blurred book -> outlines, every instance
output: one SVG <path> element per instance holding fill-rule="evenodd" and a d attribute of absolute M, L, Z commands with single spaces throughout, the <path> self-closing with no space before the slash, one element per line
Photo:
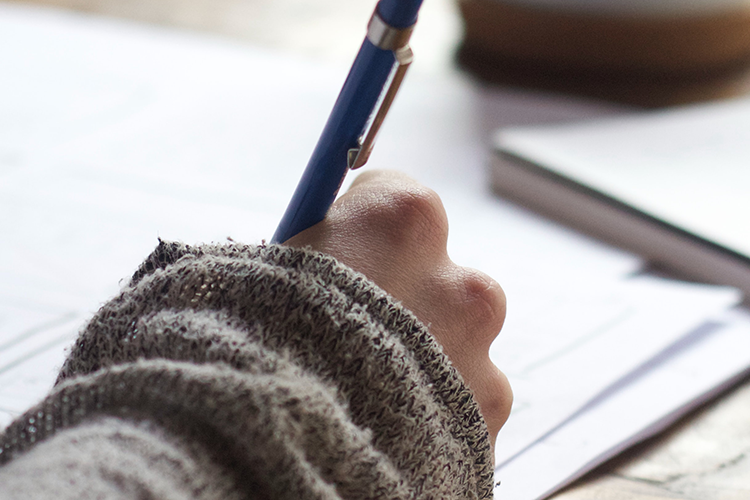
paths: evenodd
<path fill-rule="evenodd" d="M 555 219 L 641 255 L 649 261 L 662 264 L 691 278 L 737 287 L 750 294 L 750 195 L 750 98 L 718 103 L 577 124 L 520 128 L 500 130 L 495 139 L 493 186 L 496 191 Z"/>

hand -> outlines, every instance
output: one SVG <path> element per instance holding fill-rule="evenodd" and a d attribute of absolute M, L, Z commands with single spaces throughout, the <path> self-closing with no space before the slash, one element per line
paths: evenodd
<path fill-rule="evenodd" d="M 442 345 L 446 354 L 474 393 L 488 427 L 493 445 L 499 430 L 507 419 L 512 404 L 512 393 L 506 378 L 489 359 L 488 350 L 501 328 L 505 318 L 506 305 L 504 293 L 498 283 L 483 273 L 454 264 L 447 255 L 448 222 L 444 209 L 437 194 L 400 173 L 369 171 L 360 175 L 348 191 L 333 204 L 325 220 L 288 240 L 285 244 L 297 247 L 307 246 L 333 256 L 350 267 L 362 273 L 398 300 L 419 318 Z"/>

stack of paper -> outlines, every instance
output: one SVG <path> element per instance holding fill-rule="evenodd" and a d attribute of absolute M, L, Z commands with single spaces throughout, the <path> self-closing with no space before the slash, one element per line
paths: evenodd
<path fill-rule="evenodd" d="M 0 52 L 0 208 L 5 215 L 0 221 L 0 422 L 4 425 L 48 391 L 68 345 L 87 316 L 112 295 L 161 238 L 196 242 L 232 239 L 256 243 L 272 235 L 348 69 L 325 67 L 231 43 L 57 12 L 2 6 L 0 10 L 0 46 L 14 49 Z M 485 175 L 487 126 L 476 110 L 517 105 L 529 96 L 488 94 L 455 77 L 440 80 L 414 75 L 407 80 L 367 168 L 401 168 L 440 193 L 451 221 L 450 253 L 456 262 L 479 268 L 496 278 L 506 290 L 509 311 L 506 326 L 491 351 L 492 359 L 508 373 L 517 395 L 514 410 L 497 443 L 498 494 L 509 500 L 538 499 L 644 435 L 654 432 L 750 366 L 750 320 L 742 313 L 726 313 L 740 298 L 736 291 L 638 276 L 641 260 L 559 227 L 489 195 Z M 550 108 L 553 113 L 566 114 L 564 107 Z"/>

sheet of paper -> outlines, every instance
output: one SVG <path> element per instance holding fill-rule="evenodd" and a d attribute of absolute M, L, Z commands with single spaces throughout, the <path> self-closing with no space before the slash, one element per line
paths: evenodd
<path fill-rule="evenodd" d="M 42 398 L 51 388 L 58 370 L 64 359 L 64 347 L 72 342 L 84 317 L 75 311 L 30 301 L 19 301 L 17 297 L 0 296 L 0 378 L 0 428 L 4 427 L 17 415 Z"/>
<path fill-rule="evenodd" d="M 533 500 L 543 498 L 568 484 L 628 447 L 659 432 L 694 408 L 716 396 L 745 374 L 750 366 L 750 315 L 746 310 L 738 309 L 724 314 L 696 329 L 692 333 L 588 404 L 573 418 L 538 441 L 523 453 L 496 471 L 496 497 L 508 500 Z"/>
<path fill-rule="evenodd" d="M 525 308 L 515 316 L 510 315 L 501 335 L 491 347 L 490 355 L 495 364 L 502 367 L 514 390 L 515 401 L 510 418 L 500 433 L 496 445 L 496 466 L 502 466 L 541 437 L 568 419 L 589 402 L 626 376 L 676 343 L 688 332 L 741 300 L 741 296 L 736 290 L 665 281 L 645 276 L 608 285 L 599 284 L 596 289 L 569 287 L 563 289 L 535 291 L 536 299 L 528 298 Z"/>

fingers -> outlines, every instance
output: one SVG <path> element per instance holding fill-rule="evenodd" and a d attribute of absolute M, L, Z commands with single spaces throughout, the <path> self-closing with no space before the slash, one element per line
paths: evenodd
<path fill-rule="evenodd" d="M 506 377 L 488 358 L 484 365 L 475 376 L 469 377 L 470 382 L 466 382 L 474 393 L 482 414 L 487 425 L 493 447 L 498 433 L 507 420 L 513 403 L 513 393 L 510 385 Z"/>
<path fill-rule="evenodd" d="M 419 183 L 407 175 L 399 171 L 387 170 L 366 170 L 357 175 L 349 187 L 349 192 L 360 186 L 370 184 L 382 183 L 386 184 L 391 183 L 403 183 L 400 185 L 411 185 L 421 187 Z"/>
<path fill-rule="evenodd" d="M 422 284 L 420 279 L 426 276 L 429 268 L 449 262 L 446 249 L 448 229 L 447 217 L 437 194 L 401 173 L 376 171 L 365 173 L 357 178 L 350 189 L 334 203 L 323 222 L 291 239 L 287 244 L 301 246 L 307 244 L 318 250 L 329 254 L 362 273 L 414 311 L 414 301 Z"/>
<path fill-rule="evenodd" d="M 496 281 L 484 273 L 474 269 L 459 266 L 451 263 L 455 277 L 451 280 L 456 284 L 456 291 L 459 296 L 458 306 L 463 311 L 459 318 L 463 323 L 455 325 L 457 329 L 465 331 L 466 335 L 463 340 L 476 349 L 487 351 L 499 333 L 504 323 L 506 314 L 506 298 L 503 290 Z"/>
<path fill-rule="evenodd" d="M 489 428 L 492 441 L 507 418 L 513 395 L 506 378 L 491 362 L 488 355 L 489 346 L 499 333 L 505 319 L 506 301 L 502 288 L 495 280 L 477 270 L 461 267 L 451 261 L 447 253 L 448 221 L 442 202 L 436 193 L 403 174 L 384 171 L 368 171 L 357 177 L 348 191 L 334 203 L 324 221 L 289 240 L 286 244 L 294 246 L 311 246 L 315 249 L 329 254 L 362 273 L 401 302 L 426 324 L 475 395 Z"/>
<path fill-rule="evenodd" d="M 414 251 L 433 258 L 447 258 L 448 219 L 439 196 L 432 190 L 423 186 L 404 174 L 388 171 L 369 171 L 357 177 L 348 191 L 333 206 L 329 216 L 332 221 L 343 219 L 356 222 L 365 231 L 375 231 L 382 237 L 389 238 L 381 246 Z"/>
<path fill-rule="evenodd" d="M 439 285 L 425 287 L 419 297 L 433 302 L 418 306 L 417 316 L 428 324 L 432 333 L 443 346 L 444 350 L 475 396 L 487 424 L 492 444 L 508 417 L 513 400 L 512 391 L 506 377 L 489 359 L 489 348 L 502 328 L 506 313 L 506 299 L 503 291 L 497 282 L 485 274 L 476 270 L 462 267 L 451 262 L 442 272 Z"/>

